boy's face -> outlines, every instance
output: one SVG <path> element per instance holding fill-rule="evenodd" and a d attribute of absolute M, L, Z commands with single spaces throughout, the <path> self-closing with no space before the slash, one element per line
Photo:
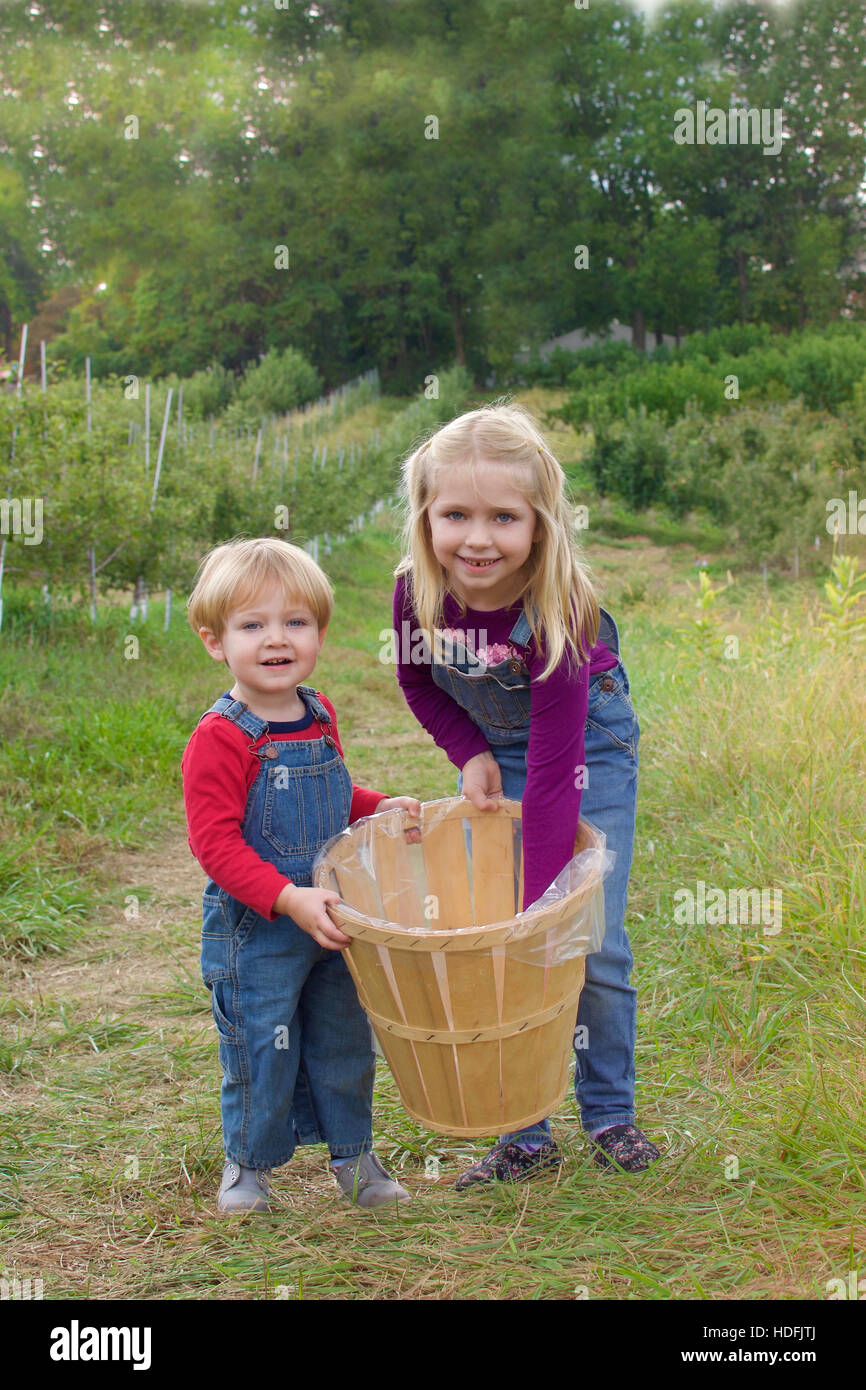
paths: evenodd
<path fill-rule="evenodd" d="M 228 665 L 235 680 L 234 696 L 276 719 L 280 714 L 289 719 L 294 717 L 297 702 L 294 690 L 313 672 L 326 630 L 320 631 L 315 617 L 302 599 L 286 595 L 276 582 L 252 598 L 245 607 L 229 611 L 220 639 L 210 629 L 200 628 L 199 633 L 210 655 Z"/>

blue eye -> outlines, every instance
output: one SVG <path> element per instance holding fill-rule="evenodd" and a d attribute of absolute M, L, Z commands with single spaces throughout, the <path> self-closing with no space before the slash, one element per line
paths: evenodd
<path fill-rule="evenodd" d="M 306 625 L 306 619 L 297 618 L 289 620 L 289 625 L 297 624 L 302 625 Z"/>
<path fill-rule="evenodd" d="M 497 520 L 503 517 L 508 521 L 514 520 L 514 515 L 506 512 L 500 512 L 497 516 Z"/>

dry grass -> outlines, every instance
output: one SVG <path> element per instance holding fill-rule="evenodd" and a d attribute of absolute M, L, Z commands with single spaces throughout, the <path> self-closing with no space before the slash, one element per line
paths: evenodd
<path fill-rule="evenodd" d="M 271 1217 L 224 1220 L 213 1211 L 221 1164 L 216 1037 L 198 965 L 199 895 L 204 876 L 186 847 L 178 782 L 156 784 L 169 834 L 145 826 L 102 854 L 103 892 L 82 936 L 59 955 L 5 959 L 0 1010 L 0 1205 L 6 1270 L 44 1281 L 46 1299 L 480 1299 L 821 1300 L 829 1280 L 866 1267 L 863 1148 L 864 902 L 862 771 L 866 724 L 861 665 L 855 652 L 836 649 L 815 625 L 815 602 L 804 585 L 767 600 L 734 567 L 736 584 L 719 597 L 719 631 L 741 636 L 740 661 L 721 662 L 692 636 L 694 551 L 593 543 L 589 553 L 620 626 L 642 730 L 639 818 L 629 917 L 639 1001 L 638 1120 L 664 1151 L 660 1164 L 636 1177 L 599 1172 L 590 1161 L 570 1098 L 553 1120 L 568 1161 L 559 1173 L 524 1187 L 454 1193 L 452 1179 L 481 1146 L 423 1132 L 406 1117 L 387 1069 L 380 1065 L 374 1113 L 378 1150 L 416 1198 L 399 1212 L 361 1214 L 344 1202 L 328 1173 L 325 1150 L 304 1150 L 274 1179 L 278 1208 Z M 375 654 L 387 618 L 393 546 L 384 525 L 332 558 L 338 609 L 316 680 L 334 697 L 354 780 L 432 797 L 453 791 L 454 770 L 416 727 Z M 674 922 L 672 892 L 697 880 L 784 886 L 785 928 L 777 937 Z M 142 697 L 151 703 L 158 676 L 196 708 L 212 697 L 212 673 L 178 658 L 162 672 L 141 669 Z M 427 1159 L 441 1163 L 438 1182 L 424 1176 Z M 124 916 L 130 894 L 139 898 L 137 919 Z"/>

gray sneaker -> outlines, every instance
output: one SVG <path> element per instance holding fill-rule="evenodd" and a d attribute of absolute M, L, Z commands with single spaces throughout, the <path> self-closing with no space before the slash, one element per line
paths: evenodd
<path fill-rule="evenodd" d="M 343 1164 L 335 1173 L 338 1184 L 349 1200 L 363 1208 L 373 1208 L 411 1200 L 411 1195 L 388 1174 L 374 1153 L 365 1152 Z"/>
<path fill-rule="evenodd" d="M 245 1211 L 266 1212 L 270 1211 L 269 1199 L 270 1189 L 267 1172 L 245 1167 L 231 1160 L 226 1160 L 219 1190 L 217 1208 L 220 1212 L 241 1212 Z"/>

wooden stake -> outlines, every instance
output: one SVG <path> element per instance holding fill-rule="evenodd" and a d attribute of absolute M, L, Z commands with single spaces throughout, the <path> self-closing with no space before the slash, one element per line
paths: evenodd
<path fill-rule="evenodd" d="M 173 388 L 169 387 L 158 450 L 151 504 L 151 511 L 155 504 L 160 475 L 166 436 L 170 416 Z"/>
<path fill-rule="evenodd" d="M 145 423 L 144 446 L 144 453 L 146 477 L 149 477 L 150 458 L 150 384 L 148 381 L 145 387 Z"/>
<path fill-rule="evenodd" d="M 16 386 L 16 393 L 19 397 L 22 391 L 24 366 L 28 331 L 28 324 L 22 324 L 18 371 L 18 376 Z"/>

